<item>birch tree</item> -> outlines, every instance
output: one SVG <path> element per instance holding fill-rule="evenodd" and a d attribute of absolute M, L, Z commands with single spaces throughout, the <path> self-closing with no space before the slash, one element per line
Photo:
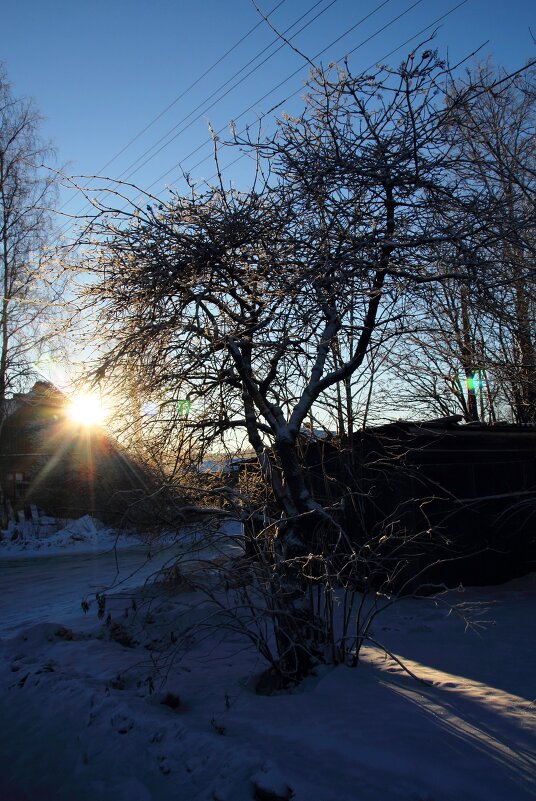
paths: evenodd
<path fill-rule="evenodd" d="M 0 71 L 0 266 L 1 296 L 0 319 L 0 427 L 3 419 L 6 394 L 23 388 L 31 376 L 35 374 L 33 366 L 40 354 L 40 349 L 51 339 L 51 332 L 47 322 L 53 314 L 58 287 L 53 288 L 53 262 L 49 249 L 51 229 L 51 206 L 55 197 L 56 180 L 52 173 L 44 168 L 44 162 L 53 157 L 53 150 L 41 140 L 39 130 L 40 118 L 31 101 L 17 98 L 13 95 L 4 73 Z"/>

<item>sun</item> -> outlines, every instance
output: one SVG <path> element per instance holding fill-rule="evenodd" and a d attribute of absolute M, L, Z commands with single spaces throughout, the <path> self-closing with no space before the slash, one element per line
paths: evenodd
<path fill-rule="evenodd" d="M 98 395 L 91 393 L 79 393 L 72 398 L 67 409 L 67 416 L 71 421 L 80 425 L 91 426 L 95 426 L 100 424 L 104 421 L 106 414 L 101 401 Z"/>

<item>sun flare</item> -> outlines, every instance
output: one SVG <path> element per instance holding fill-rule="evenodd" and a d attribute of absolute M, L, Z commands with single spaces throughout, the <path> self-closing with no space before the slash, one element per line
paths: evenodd
<path fill-rule="evenodd" d="M 67 412 L 68 418 L 73 422 L 81 425 L 90 426 L 100 425 L 104 420 L 106 415 L 101 400 L 97 395 L 90 393 L 80 393 L 71 399 Z"/>

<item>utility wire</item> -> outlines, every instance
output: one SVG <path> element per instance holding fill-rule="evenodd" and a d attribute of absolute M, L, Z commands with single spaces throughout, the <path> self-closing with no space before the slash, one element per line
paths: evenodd
<path fill-rule="evenodd" d="M 468 2 L 470 0 L 461 0 L 461 1 L 439 16 L 430 23 L 408 38 L 377 60 L 368 66 L 365 71 L 373 68 L 377 63 L 385 60 L 417 38 L 421 36 L 440 23 Z M 523 66 L 494 82 L 491 86 L 484 88 L 474 96 L 477 97 L 506 82 L 536 65 L 536 59 L 533 59 Z M 289 95 L 262 115 L 261 119 L 278 108 L 288 100 L 296 95 L 302 89 L 298 89 Z M 220 173 L 228 169 L 246 156 L 242 152 L 238 157 L 228 164 L 221 168 Z M 344 55 L 346 57 L 352 54 L 358 49 L 367 41 L 377 35 L 379 32 L 376 33 L 353 48 Z M 68 302 L 64 303 L 50 303 L 44 305 L 65 306 L 73 306 L 74 304 Z M 210 153 L 197 163 L 192 169 L 200 165 L 210 157 Z M 407 13 L 417 3 L 415 3 L 402 13 Z M 206 180 L 211 180 L 218 176 L 215 174 Z M 382 29 L 396 21 L 394 20 Z M 242 132 L 247 131 L 246 127 Z"/>
<path fill-rule="evenodd" d="M 461 0 L 461 1 L 439 16 L 430 23 L 408 38 L 377 60 L 368 66 L 364 71 L 371 69 L 379 62 L 383 61 L 407 45 L 415 39 L 421 36 L 440 23 L 468 2 L 470 0 Z M 494 82 L 490 87 L 486 87 L 474 96 L 476 97 L 508 81 L 536 65 L 536 59 L 533 59 L 525 65 Z M 296 95 L 302 89 L 299 89 L 289 95 L 262 115 L 263 117 L 275 110 L 289 99 Z M 246 156 L 242 152 L 238 157 L 228 164 L 221 168 L 220 173 L 228 169 Z M 346 57 L 353 53 L 364 44 L 360 43 L 345 54 Z M 62 304 L 56 303 L 47 305 L 68 306 L 73 306 L 74 304 L 67 302 Z M 192 169 L 200 165 L 210 157 L 210 154 L 198 162 Z M 208 181 L 212 180 L 218 174 L 214 174 Z"/>
<path fill-rule="evenodd" d="M 411 5 L 343 55 L 350 55 L 379 35 L 423 2 L 423 0 L 416 0 Z M 313 58 L 314 61 L 324 55 L 327 51 L 392 0 L 382 0 L 374 9 L 345 31 L 316 54 Z M 446 18 L 468 2 L 468 0 L 462 0 L 460 2 L 392 50 L 381 58 L 385 59 Z M 299 67 L 237 116 L 236 120 L 240 119 L 274 92 L 302 71 L 303 67 Z M 183 163 L 212 141 L 208 139 L 192 150 L 187 156 L 164 173 L 147 187 L 147 192 L 163 180 L 171 173 L 181 167 Z M 259 116 L 259 121 L 275 111 L 284 103 L 302 91 L 300 87 Z M 210 153 L 189 169 L 195 169 L 210 158 Z M 242 154 L 222 169 L 227 169 L 245 156 Z M 227 125 L 219 129 L 216 133 L 217 136 L 227 130 Z M 240 133 L 248 131 L 246 126 Z M 136 171 L 142 168 L 143 163 Z"/>
<path fill-rule="evenodd" d="M 342 33 L 316 54 L 312 59 L 317 59 L 344 38 L 355 30 L 384 7 L 389 4 L 393 0 L 383 0 L 377 6 Z M 237 116 L 235 120 L 240 119 L 273 93 L 303 70 L 303 66 L 300 66 L 284 79 L 277 84 Z M 211 140 L 207 139 L 195 148 L 189 153 L 178 163 L 169 169 L 161 176 L 148 186 L 147 191 L 159 183 L 172 172 L 179 168 L 184 161 L 196 154 L 200 150 L 210 144 Z M 412 5 L 358 45 L 354 50 L 362 46 L 389 27 L 412 10 L 415 7 L 423 2 L 423 0 L 416 0 Z M 128 174 L 127 179 L 131 177 L 142 168 L 155 156 L 195 122 L 194 119 L 160 148 L 134 170 Z M 240 83 L 246 78 L 243 78 L 238 82 L 203 111 L 196 119 L 202 118 L 206 112 L 210 109 Z M 292 39 L 313 22 L 330 7 L 336 0 L 331 0 L 333 1 L 297 32 L 293 35 Z M 286 33 L 297 24 L 313 10 L 320 3 L 318 2 L 283 32 Z M 289 98 L 285 98 L 266 112 L 260 116 L 261 120 Z M 254 69 L 257 69 L 286 45 L 283 43 L 269 56 Z M 250 64 L 240 70 L 220 87 L 216 92 L 223 88 Z M 222 133 L 227 129 L 227 124 L 216 132 L 216 136 Z M 191 113 L 195 113 L 206 101 L 212 97 L 214 93 L 210 96 Z M 72 227 L 74 223 L 69 223 L 67 227 L 63 232 L 64 233 Z M 256 60 L 267 48 L 264 48 L 252 61 Z M 288 97 L 292 97 L 302 89 L 298 89 Z M 167 137 L 175 129 L 171 129 L 163 138 Z M 153 149 L 151 148 L 139 158 L 141 158 Z M 203 159 L 198 163 L 203 163 L 209 156 L 209 155 Z M 274 39 L 270 46 L 272 46 L 278 39 Z M 139 159 L 129 166 L 135 166 Z M 122 178 L 125 174 L 124 171 L 118 178 Z M 162 139 L 156 143 L 157 146 Z M 189 114 L 185 119 L 188 119 Z"/>
<path fill-rule="evenodd" d="M 253 33 L 258 27 L 262 25 L 263 21 L 262 19 L 252 27 L 231 47 L 206 70 L 185 89 L 155 117 L 98 171 L 101 173 L 120 156 L 136 141 L 172 108 L 208 75 Z M 287 0 L 280 0 L 267 14 L 268 18 Z"/>
<path fill-rule="evenodd" d="M 393 0 L 382 0 L 374 9 L 345 31 L 313 57 L 313 60 L 319 57 L 362 24 L 376 13 Z M 236 117 L 235 121 L 239 119 L 249 112 L 258 104 L 294 77 L 303 70 L 303 64 L 288 76 L 251 105 L 244 111 Z M 196 153 L 200 149 L 210 143 L 211 139 L 208 139 L 192 151 L 180 162 L 165 173 L 163 177 L 167 176 L 170 172 L 177 168 L 184 161 Z M 218 135 L 227 130 L 227 124 L 220 129 L 215 133 Z M 274 54 L 286 46 L 284 41 L 277 49 Z M 210 105 L 198 119 L 202 117 L 211 107 Z M 148 187 L 150 188 L 160 181 L 162 177 Z M 424 1 L 422 0 L 416 0 L 414 6 Z M 146 162 L 135 171 L 136 173 Z M 132 173 L 127 177 L 129 178 L 135 173 Z M 302 31 L 301 29 L 292 38 Z M 283 34 L 288 32 L 284 30 Z M 184 131 L 180 131 L 177 136 L 182 132 Z M 266 114 L 270 113 L 269 110 Z"/>
<path fill-rule="evenodd" d="M 153 159 L 159 153 L 166 148 L 225 97 L 253 74 L 285 47 L 284 43 L 280 44 L 277 48 L 259 63 L 254 68 L 226 90 L 223 94 L 218 97 L 197 116 L 193 116 L 209 101 L 249 67 L 278 41 L 277 37 L 266 46 L 200 103 L 140 156 L 125 169 L 118 177 L 127 180 Z M 297 31 L 293 34 L 292 40 L 334 5 L 337 0 L 331 0 L 328 5 L 320 11 Z M 307 12 L 303 14 L 293 23 L 285 29 L 284 34 L 289 32 L 325 0 L 318 0 Z M 188 123 L 175 134 L 144 161 L 142 160 L 156 147 L 181 126 L 184 122 Z M 137 167 L 135 166 L 141 161 L 143 162 Z"/>
<path fill-rule="evenodd" d="M 410 6 L 363 40 L 344 55 L 346 57 L 352 54 L 362 47 L 399 20 L 423 2 L 423 0 L 416 0 Z M 316 54 L 311 60 L 315 61 L 331 48 L 387 4 L 391 0 L 384 0 L 379 5 L 340 35 Z M 426 26 L 418 32 L 384 56 L 380 60 L 385 59 L 414 39 L 467 3 L 470 0 L 462 0 L 458 4 Z M 173 166 L 146 188 L 146 193 L 171 173 L 182 167 L 183 162 L 208 145 L 213 140 L 206 140 L 191 151 L 184 159 Z M 302 71 L 302 66 L 293 72 L 237 116 L 237 121 L 274 92 Z M 300 87 L 258 117 L 259 122 L 301 91 Z M 221 171 L 228 169 L 246 156 L 243 152 L 235 159 L 224 167 Z M 204 163 L 211 157 L 210 152 L 189 169 L 192 170 Z M 227 130 L 227 126 L 223 126 L 214 134 L 217 136 Z M 248 129 L 248 125 L 237 134 L 245 133 Z M 213 175 L 207 180 L 211 180 L 217 175 Z M 375 65 L 372 64 L 368 69 Z"/>
<path fill-rule="evenodd" d="M 184 97 L 247 39 L 263 24 L 264 20 L 260 20 L 244 34 L 221 56 L 209 67 L 191 83 L 161 111 L 141 130 L 133 137 L 111 158 L 98 170 L 99 175 L 118 158 L 135 142 Z M 288 0 L 280 0 L 267 14 L 268 18 Z M 72 200 L 71 197 L 60 206 L 59 211 L 63 210 Z"/>
<path fill-rule="evenodd" d="M 382 62 L 417 38 L 436 26 L 446 18 L 468 2 L 470 0 L 462 0 L 458 4 L 454 6 L 400 44 L 396 47 L 368 66 L 364 71 L 365 72 L 373 68 L 378 62 Z M 281 105 L 292 98 L 302 90 L 298 89 L 271 108 L 260 116 L 259 121 L 261 121 L 264 117 L 278 109 Z M 246 153 L 241 153 L 238 157 L 220 169 L 220 173 L 235 165 L 240 160 L 245 157 Z M 536 64 L 536 60 L 498 82 L 501 83 L 509 78 L 513 77 L 528 68 L 533 64 Z M 212 154 L 208 154 L 189 169 L 195 169 L 209 159 Z M 350 56 L 364 44 L 362 42 L 343 56 L 345 57 Z M 208 182 L 218 177 L 216 172 L 206 180 Z M 238 133 L 238 135 L 247 132 L 247 126 Z"/>
<path fill-rule="evenodd" d="M 208 106 L 204 105 L 209 101 L 259 58 L 263 54 L 277 43 L 278 38 L 276 37 L 239 70 L 223 83 L 165 134 L 134 161 L 119 175 L 117 180 L 128 180 L 178 137 L 187 130 L 233 90 L 247 79 L 286 45 L 282 44 L 233 85 L 217 98 Z M 308 27 L 338 1 L 332 0 L 325 7 L 293 34 L 292 39 Z M 318 0 L 309 9 L 284 30 L 286 34 L 303 20 L 318 6 L 325 2 L 325 0 Z M 184 122 L 188 123 L 170 139 L 136 167 L 137 164 Z M 73 223 L 69 222 L 59 231 L 59 236 L 63 235 L 73 227 Z M 205 106 L 204 110 L 195 117 L 193 115 Z M 81 211 L 90 206 L 87 204 Z M 384 0 L 384 4 L 392 1 Z M 84 188 L 90 187 L 88 182 Z"/>
<path fill-rule="evenodd" d="M 380 10 L 392 0 L 384 0 L 380 4 L 312 57 L 311 61 L 316 61 L 332 47 Z M 416 0 L 410 6 L 363 40 L 347 54 L 352 53 L 362 47 L 403 17 L 425 0 Z M 234 123 L 244 116 L 304 69 L 301 66 L 258 99 L 234 119 Z M 159 183 L 171 173 L 182 167 L 183 162 L 189 158 L 213 140 L 207 139 L 193 150 L 182 160 L 172 167 L 147 187 L 147 191 Z M 259 122 L 301 91 L 301 87 L 259 116 L 258 121 Z M 226 125 L 215 132 L 216 137 L 227 130 L 228 126 Z M 469 0 L 462 0 L 462 5 Z M 247 127 L 240 132 L 245 133 Z M 207 156 L 201 163 L 206 160 Z"/>

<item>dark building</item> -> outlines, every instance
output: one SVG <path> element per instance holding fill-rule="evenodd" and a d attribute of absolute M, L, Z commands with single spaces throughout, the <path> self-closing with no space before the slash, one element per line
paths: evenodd
<path fill-rule="evenodd" d="M 28 515 L 31 504 L 58 517 L 78 517 L 89 512 L 105 520 L 117 519 L 145 492 L 150 478 L 146 470 L 100 428 L 73 423 L 68 416 L 68 398 L 50 383 L 37 382 L 29 393 L 16 395 L 8 401 L 7 414 L 0 435 L 0 484 L 3 495 L 3 516 L 25 510 Z"/>
<path fill-rule="evenodd" d="M 536 427 L 508 425 L 459 425 L 460 417 L 423 423 L 399 422 L 356 433 L 350 442 L 304 440 L 303 449 L 311 489 L 316 499 L 339 510 L 337 514 L 350 539 L 370 556 L 375 583 L 410 592 L 427 585 L 483 585 L 503 582 L 536 569 Z"/>
<path fill-rule="evenodd" d="M 309 434 L 300 438 L 299 445 L 311 495 L 328 511 L 346 534 L 343 539 L 319 517 L 314 528 L 306 522 L 310 548 L 318 537 L 318 549 L 331 555 L 331 565 L 341 565 L 341 581 L 349 576 L 343 565 L 351 565 L 352 579 L 360 587 L 373 587 L 381 591 L 403 593 L 428 592 L 440 586 L 499 584 L 536 570 L 536 427 L 504 424 L 460 424 L 460 417 L 422 422 L 401 421 L 356 432 L 350 440 L 329 436 L 317 439 Z M 248 459 L 240 472 L 244 492 L 254 491 L 260 480 L 258 466 Z M 254 538 L 260 537 L 265 525 L 264 509 L 273 503 L 267 494 L 248 524 Z M 353 543 L 358 560 L 348 558 L 348 543 Z M 269 510 L 274 521 L 279 514 L 275 505 Z"/>

